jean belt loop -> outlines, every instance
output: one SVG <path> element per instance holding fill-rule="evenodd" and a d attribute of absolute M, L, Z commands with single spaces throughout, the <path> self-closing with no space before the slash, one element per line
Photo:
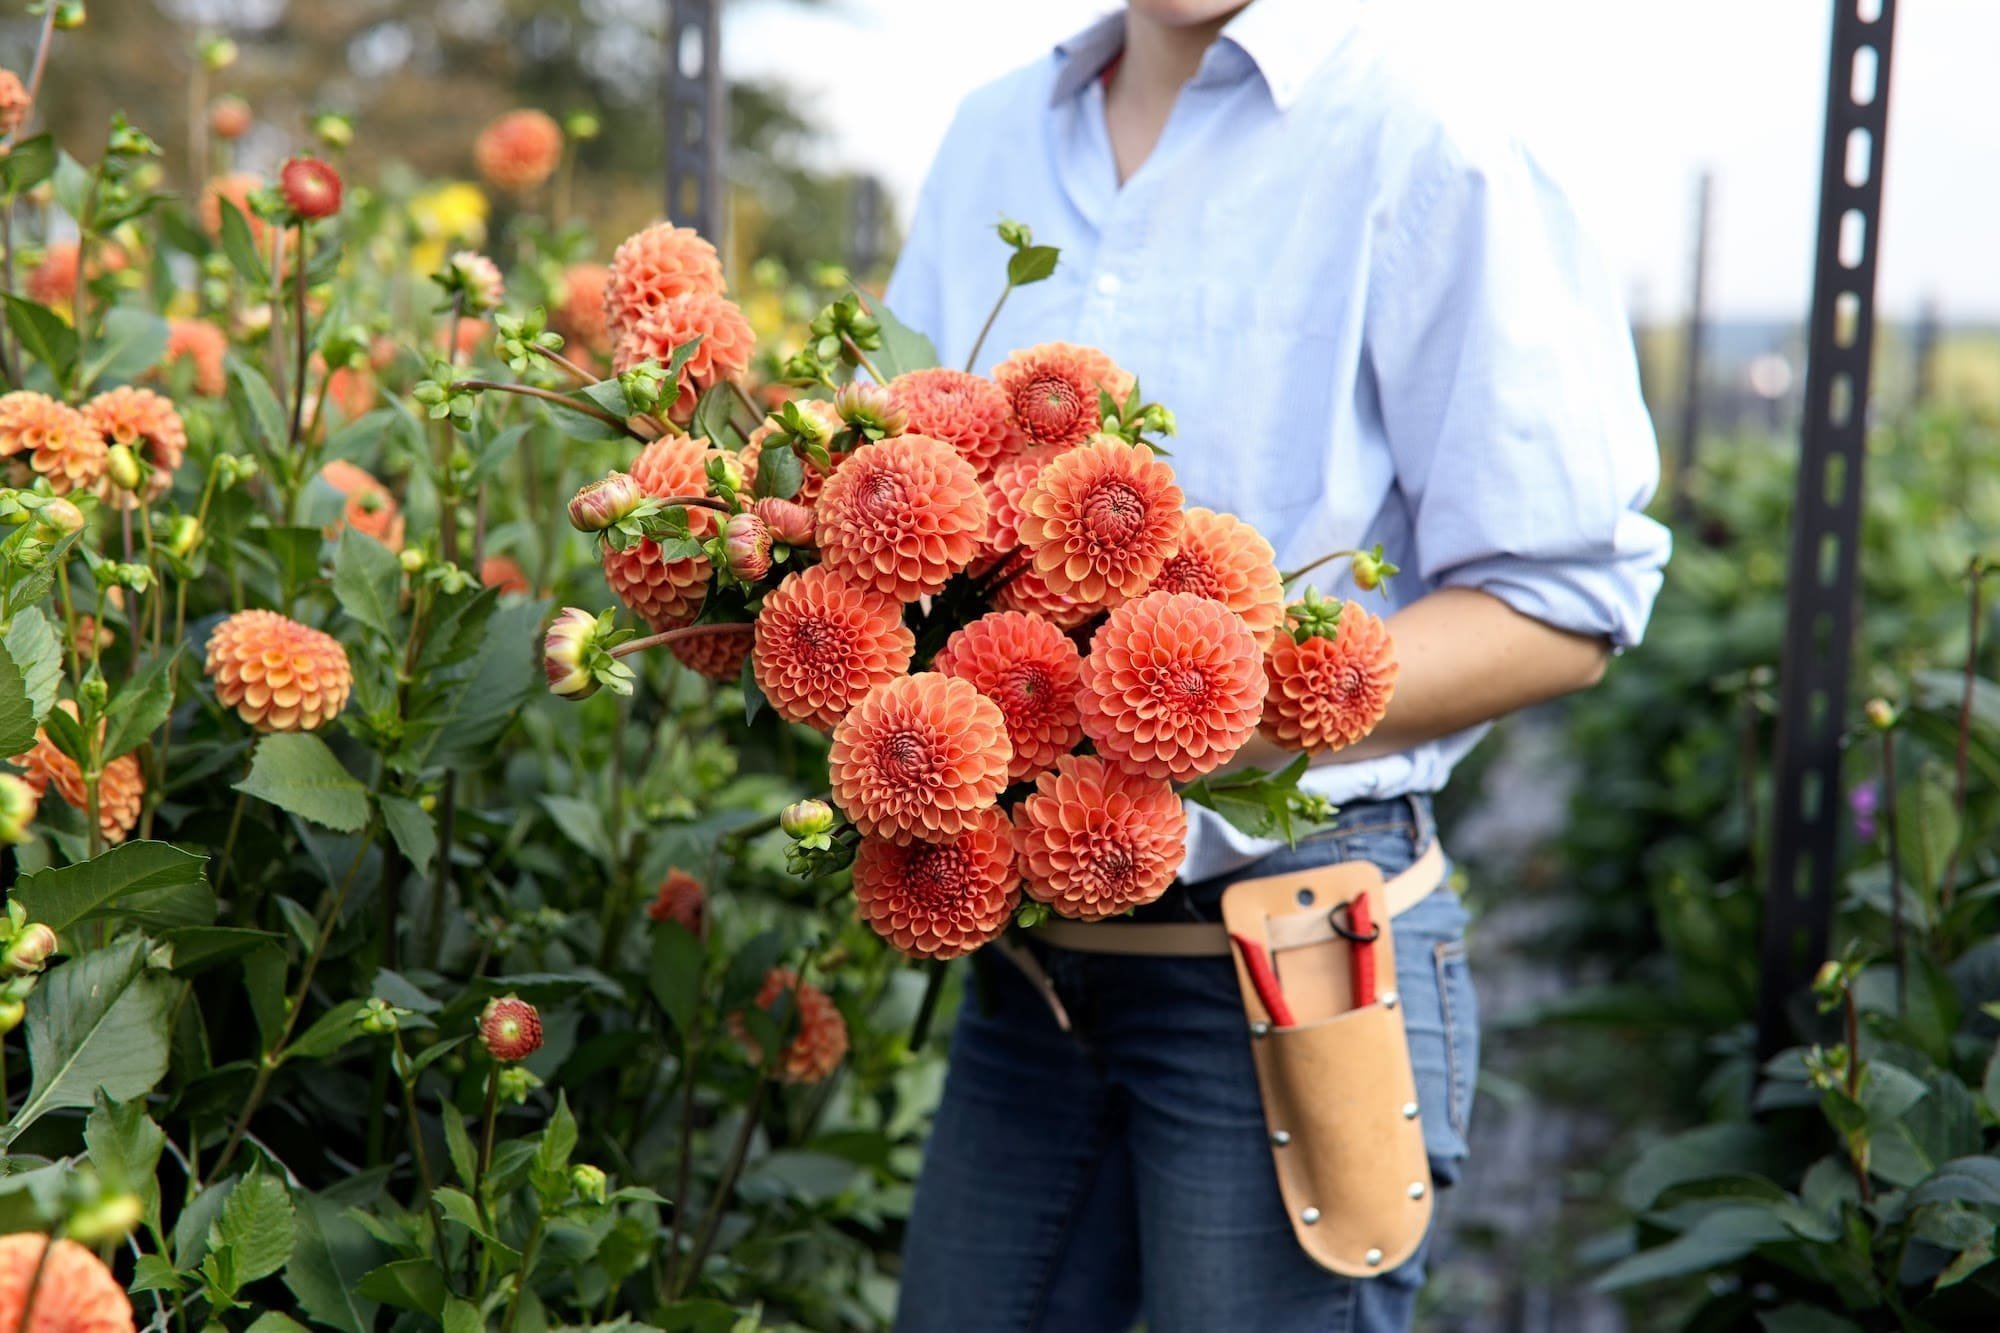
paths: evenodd
<path fill-rule="evenodd" d="M 1419 792 L 1406 793 L 1404 799 L 1410 810 L 1412 819 L 1413 854 L 1421 855 L 1435 839 L 1436 833 L 1434 814 L 1427 794 Z"/>

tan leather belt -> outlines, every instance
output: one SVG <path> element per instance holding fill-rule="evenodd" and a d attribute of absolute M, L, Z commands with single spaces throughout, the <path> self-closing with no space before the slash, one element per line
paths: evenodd
<path fill-rule="evenodd" d="M 1164 957 L 1224 957 L 1232 952 L 1226 928 L 1220 923 L 1166 923 L 1119 921 L 1090 923 L 1052 918 L 1034 931 L 1036 937 L 1052 946 L 1077 952 Z M 1390 917 L 1399 915 L 1440 887 L 1445 875 L 1445 858 L 1439 843 L 1435 841 L 1410 867 L 1382 885 L 1382 900 Z M 1272 919 L 1270 945 L 1275 951 L 1298 948 L 1333 938 L 1338 933 L 1328 913 L 1313 912 Z"/>

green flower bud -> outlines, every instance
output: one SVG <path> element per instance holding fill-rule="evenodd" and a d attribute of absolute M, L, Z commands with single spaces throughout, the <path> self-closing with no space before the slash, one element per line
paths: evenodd
<path fill-rule="evenodd" d="M 0 961 L 8 970 L 17 975 L 29 975 L 41 972 L 45 968 L 48 958 L 58 951 L 59 945 L 55 931 L 44 923 L 36 922 L 25 926 L 16 934 Z"/>
<path fill-rule="evenodd" d="M 119 1241 L 128 1235 L 144 1219 L 144 1206 L 138 1195 L 128 1190 L 104 1197 L 75 1211 L 69 1220 L 68 1231 L 71 1238 L 83 1244 L 93 1246 Z"/>
<path fill-rule="evenodd" d="M 0 842 L 19 844 L 28 841 L 30 836 L 29 828 L 38 811 L 39 797 L 33 788 L 23 779 L 12 774 L 0 773 Z"/>
<path fill-rule="evenodd" d="M 183 514 L 176 517 L 169 527 L 166 539 L 166 546 L 170 554 L 180 559 L 186 560 L 199 545 L 204 534 L 202 524 L 194 515 Z"/>
<path fill-rule="evenodd" d="M 498 1072 L 498 1091 L 501 1097 L 516 1105 L 523 1104 L 535 1089 L 542 1086 L 542 1080 L 523 1066 L 516 1064 L 502 1067 Z"/>
<path fill-rule="evenodd" d="M 321 144 L 329 148 L 339 149 L 351 146 L 354 136 L 353 121 L 346 115 L 336 112 L 320 112 L 313 116 L 310 125 L 311 131 Z"/>
<path fill-rule="evenodd" d="M 413 575 L 420 573 L 426 565 L 427 557 L 421 548 L 407 547 L 397 555 L 400 566 L 406 574 Z"/>
<path fill-rule="evenodd" d="M 106 462 L 106 474 L 113 486 L 122 491 L 132 492 L 138 489 L 143 479 L 141 464 L 131 448 L 123 444 L 114 444 L 108 450 Z"/>
<path fill-rule="evenodd" d="M 83 514 L 76 504 L 64 498 L 58 497 L 47 500 L 36 509 L 37 523 L 47 540 L 55 541 L 81 530 L 84 525 Z"/>
<path fill-rule="evenodd" d="M 1869 725 L 1879 732 L 1886 732 L 1894 728 L 1898 719 L 1898 712 L 1886 698 L 1877 697 L 1869 699 L 1864 707 L 1864 712 Z"/>
<path fill-rule="evenodd" d="M 578 142 L 588 142 L 598 137 L 601 132 L 601 123 L 598 116 L 588 111 L 577 111 L 569 114 L 564 123 L 565 134 L 571 139 Z"/>
<path fill-rule="evenodd" d="M 203 64 L 210 72 L 218 72 L 235 64 L 239 54 L 237 43 L 227 37 L 218 35 L 205 38 L 199 46 L 199 55 Z"/>
<path fill-rule="evenodd" d="M 578 1164 L 571 1167 L 570 1178 L 572 1187 L 580 1198 L 590 1203 L 601 1204 L 606 1201 L 607 1177 L 603 1170 L 591 1164 Z"/>
<path fill-rule="evenodd" d="M 795 840 L 827 834 L 833 827 L 835 822 L 834 812 L 827 802 L 817 799 L 807 799 L 788 806 L 779 814 L 780 829 Z"/>
<path fill-rule="evenodd" d="M 11 1032 L 21 1024 L 25 1017 L 25 1003 L 20 1000 L 0 1000 L 0 1035 Z"/>

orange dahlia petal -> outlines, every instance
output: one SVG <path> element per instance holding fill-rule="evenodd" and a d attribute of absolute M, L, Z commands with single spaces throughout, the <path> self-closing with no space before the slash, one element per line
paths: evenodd
<path fill-rule="evenodd" d="M 1139 595 L 1157 577 L 1178 546 L 1184 525 L 1182 493 L 1170 469 L 1144 447 L 1102 436 L 1061 455 L 1044 467 L 1022 497 L 1019 541 L 1033 556 L 1035 569 L 1053 591 L 1099 605 Z"/>
<path fill-rule="evenodd" d="M 235 613 L 216 626 L 209 636 L 204 672 L 214 681 L 218 700 L 260 731 L 314 730 L 342 711 L 352 688 L 352 672 L 343 646 L 329 635 L 268 610 L 254 609 Z"/>
<path fill-rule="evenodd" d="M 848 1051 L 849 1037 L 844 1018 L 832 1000 L 816 986 L 802 982 L 792 969 L 776 968 L 769 971 L 755 1001 L 758 1008 L 772 1009 L 783 996 L 790 996 L 792 1002 L 784 1024 L 796 1033 L 783 1053 L 776 1072 L 789 1083 L 818 1083 L 833 1073 Z M 732 1015 L 730 1021 L 733 1034 L 753 1062 L 762 1064 L 763 1054 L 749 1034 L 739 1015 Z"/>
<path fill-rule="evenodd" d="M 677 349 L 699 337 L 701 341 L 683 364 L 678 381 L 680 392 L 670 411 L 675 420 L 688 421 L 701 394 L 719 383 L 742 378 L 755 351 L 755 334 L 738 305 L 719 294 L 696 292 L 654 306 L 619 330 L 612 349 L 614 370 L 621 374 L 648 360 L 666 367 Z"/>
<path fill-rule="evenodd" d="M 980 812 L 992 806 L 1005 786 L 1012 753 L 1002 711 L 971 684 L 932 671 L 891 678 L 868 692 L 834 728 L 829 756 L 829 776 L 834 801 L 864 834 L 901 842 L 916 838 L 935 840 L 956 836 L 979 821 Z"/>
<path fill-rule="evenodd" d="M 1001 461 L 983 484 L 988 506 L 988 524 L 983 540 L 982 559 L 995 559 L 1005 556 L 1018 547 L 1023 498 L 1039 476 L 1043 468 L 1061 452 L 1053 447 L 1036 446 L 1011 455 Z"/>
<path fill-rule="evenodd" d="M 1079 702 L 1084 732 L 1106 758 L 1149 777 L 1189 781 L 1226 763 L 1257 729 L 1266 690 L 1257 642 L 1243 619 L 1215 601 L 1189 593 L 1154 592 L 1117 608 L 1093 637 Z"/>
<path fill-rule="evenodd" d="M 901 676 L 910 664 L 915 645 L 912 633 L 902 622 L 902 607 L 891 598 L 845 579 L 822 564 L 789 576 L 765 598 L 756 622 L 751 660 L 755 680 L 776 714 L 786 719 L 830 731 L 874 686 Z"/>
<path fill-rule="evenodd" d="M 699 613 L 707 595 L 713 565 L 703 554 L 670 561 L 662 559 L 661 548 L 651 540 L 641 540 L 621 550 L 604 549 L 601 559 L 607 582 L 616 597 L 657 632 L 685 626 Z M 711 450 L 706 439 L 668 434 L 647 444 L 626 469 L 649 497 L 708 496 L 706 461 Z M 712 531 L 713 511 L 691 506 L 686 510 L 691 531 L 702 537 Z"/>
<path fill-rule="evenodd" d="M 173 474 L 185 457 L 187 438 L 183 421 L 170 399 L 150 389 L 122 386 L 97 395 L 82 407 L 83 416 L 109 445 L 125 445 L 139 455 L 153 468 L 146 490 L 147 499 L 157 499 L 171 489 Z M 105 498 L 123 507 L 135 507 L 139 502 L 134 495 L 100 484 Z"/>
<path fill-rule="evenodd" d="M 968 682 L 1001 708 L 1013 753 L 1008 775 L 1011 783 L 1032 778 L 1074 747 L 1084 734 L 1077 701 L 1081 688 L 1081 658 L 1075 643 L 1049 620 L 1032 614 L 1004 611 L 989 614 L 957 630 L 933 659 L 933 670 Z"/>
<path fill-rule="evenodd" d="M 610 339 L 605 316 L 605 294 L 610 276 L 610 267 L 600 264 L 581 263 L 570 265 L 563 273 L 561 300 L 550 313 L 550 325 L 570 343 L 598 356 L 609 355 Z"/>
<path fill-rule="evenodd" d="M 742 624 L 739 631 L 700 635 L 672 642 L 670 647 L 675 657 L 685 665 L 710 680 L 733 683 L 739 680 L 744 662 L 749 658 L 754 641 L 754 625 Z"/>
<path fill-rule="evenodd" d="M 943 367 L 911 371 L 895 378 L 889 386 L 897 404 L 907 415 L 906 432 L 945 440 L 983 476 L 988 475 L 1014 445 L 1007 397 L 993 381 L 972 374 Z"/>
<path fill-rule="evenodd" d="M 992 371 L 992 377 L 1009 402 L 1011 423 L 1023 443 L 1068 447 L 1081 444 L 1099 430 L 1102 420 L 1099 395 L 1100 388 L 1122 402 L 1131 387 L 1133 378 L 1098 350 L 1054 341 L 1014 353 Z"/>
<path fill-rule="evenodd" d="M 115 845 L 123 842 L 140 818 L 145 786 L 136 756 L 128 754 L 107 762 L 99 781 L 98 806 L 100 832 L 108 844 Z M 35 745 L 29 752 L 11 761 L 24 770 L 23 779 L 40 795 L 52 784 L 67 803 L 81 811 L 88 810 L 88 795 L 80 768 L 49 739 L 45 728 L 38 728 Z M 77 706 L 72 700 L 61 700 L 57 706 L 74 719 L 78 714 Z"/>
<path fill-rule="evenodd" d="M 558 123 L 544 112 L 533 109 L 520 109 L 500 115 L 481 132 L 474 144 L 475 162 L 482 177 L 489 183 L 505 190 L 524 191 L 543 184 L 559 166 L 564 147 L 564 135 Z"/>
<path fill-rule="evenodd" d="M 1187 509 L 1179 546 L 1150 586 L 1154 590 L 1191 593 L 1215 600 L 1241 616 L 1262 645 L 1268 643 L 1284 616 L 1284 590 L 1272 547 L 1256 529 L 1232 515 L 1201 508 Z"/>
<path fill-rule="evenodd" d="M 1393 640 L 1384 622 L 1353 601 L 1344 602 L 1335 638 L 1315 636 L 1299 644 L 1281 633 L 1263 662 L 1269 686 L 1260 729 L 1269 739 L 1286 748 L 1315 752 L 1341 749 L 1369 735 L 1387 711 L 1398 669 Z"/>
<path fill-rule="evenodd" d="M 103 476 L 108 448 L 104 437 L 83 413 L 46 395 L 30 391 L 17 391 L 0 395 L 0 456 L 25 455 L 31 471 L 46 478 L 55 494 L 65 495 L 73 490 L 93 488 Z"/>
<path fill-rule="evenodd" d="M 1028 895 L 1066 917 L 1089 921 L 1102 920 L 1158 898 L 1173 881 L 1185 852 L 1186 815 L 1180 798 L 1167 782 L 1131 773 L 1101 757 L 1070 755 L 1037 779 L 1035 789 L 1014 811 L 1018 845 Z"/>
<path fill-rule="evenodd" d="M 606 329 L 613 342 L 648 313 L 674 299 L 697 293 L 720 294 L 727 288 L 717 250 L 693 230 L 659 222 L 627 238 L 613 254 L 603 296 Z"/>
<path fill-rule="evenodd" d="M 194 368 L 193 385 L 198 394 L 208 397 L 221 397 L 226 391 L 225 362 L 228 348 L 227 335 L 215 325 L 197 319 L 175 318 L 169 321 L 168 340 L 162 364 L 170 366 L 184 359 L 190 361 Z"/>
<path fill-rule="evenodd" d="M 1011 825 L 1002 811 L 989 807 L 958 835 L 933 841 L 920 839 L 899 843 L 876 837 L 863 837 L 852 868 L 858 917 L 906 956 L 944 960 L 971 952 L 1004 932 L 1020 899 L 1020 880 Z"/>
<path fill-rule="evenodd" d="M 113 1272 L 89 1248 L 67 1238 L 54 1240 L 36 1231 L 0 1236 L 0 1327 L 36 1333 L 130 1333 L 137 1326 L 129 1298 Z M 31 1312 L 28 1304 L 30 1290 L 34 1293 Z"/>
<path fill-rule="evenodd" d="M 347 501 L 340 521 L 333 525 L 329 535 L 344 525 L 375 539 L 395 552 L 403 548 L 405 525 L 400 509 L 391 492 L 378 480 L 364 469 L 346 460 L 336 459 L 325 464 L 318 473 L 321 479 L 345 496 Z"/>
<path fill-rule="evenodd" d="M 972 466 L 946 443 L 925 436 L 905 434 L 854 451 L 824 484 L 816 508 L 816 541 L 825 562 L 849 578 L 906 602 L 941 590 L 953 575 L 971 564 L 988 521 L 984 497 Z"/>
<path fill-rule="evenodd" d="M 676 921 L 697 937 L 705 933 L 706 907 L 705 893 L 700 882 L 684 870 L 673 867 L 660 885 L 655 901 L 646 908 L 647 916 L 654 922 Z"/>

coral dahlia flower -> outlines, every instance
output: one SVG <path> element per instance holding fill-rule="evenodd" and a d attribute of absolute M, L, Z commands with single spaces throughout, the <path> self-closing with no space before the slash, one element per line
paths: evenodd
<path fill-rule="evenodd" d="M 1103 605 L 1142 594 L 1176 551 L 1184 525 L 1183 496 L 1169 468 L 1144 447 L 1105 436 L 1064 453 L 1045 466 L 1022 497 L 1019 540 L 1052 591 Z"/>
<path fill-rule="evenodd" d="M 911 371 L 895 378 L 889 386 L 897 406 L 907 415 L 904 431 L 940 439 L 951 445 L 984 477 L 1014 445 L 1007 397 L 992 380 L 946 367 Z"/>
<path fill-rule="evenodd" d="M 1179 547 L 1152 583 L 1152 590 L 1190 593 L 1216 600 L 1242 617 L 1262 646 L 1268 643 L 1284 617 L 1284 590 L 1271 545 L 1255 528 L 1232 515 L 1201 508 L 1187 509 Z"/>
<path fill-rule="evenodd" d="M 136 755 L 127 754 L 108 761 L 99 781 L 98 803 L 100 832 L 109 845 L 122 843 L 140 818 L 145 785 Z M 81 812 L 88 810 L 88 797 L 80 767 L 50 740 L 45 728 L 38 728 L 34 748 L 11 761 L 24 770 L 23 778 L 40 798 L 52 784 L 66 802 Z M 56 705 L 74 719 L 78 716 L 77 706 L 72 700 L 62 700 Z"/>
<path fill-rule="evenodd" d="M 705 893 L 699 881 L 684 869 L 671 868 L 660 885 L 656 898 L 646 909 L 647 916 L 656 924 L 675 920 L 696 937 L 704 934 L 706 913 Z"/>
<path fill-rule="evenodd" d="M 400 552 L 403 546 L 405 527 L 399 506 L 387 487 L 364 469 L 346 460 L 334 459 L 322 466 L 318 477 L 346 498 L 341 520 L 332 526 L 334 531 L 345 525 L 380 542 L 391 550 Z"/>
<path fill-rule="evenodd" d="M 487 557 L 479 564 L 479 575 L 482 586 L 495 589 L 503 595 L 529 592 L 529 582 L 519 563 L 510 556 L 501 554 Z"/>
<path fill-rule="evenodd" d="M 674 641 L 669 646 L 674 656 L 682 663 L 707 679 L 733 684 L 740 679 L 744 662 L 749 658 L 754 642 L 754 625 L 744 623 L 738 631 L 704 634 Z"/>
<path fill-rule="evenodd" d="M 1182 801 L 1167 782 L 1140 776 L 1097 756 L 1071 755 L 1037 778 L 1035 789 L 1015 810 L 1017 841 L 1028 895 L 1063 916 L 1086 921 L 1102 920 L 1157 899 L 1174 880 L 1185 852 L 1186 817 Z"/>
<path fill-rule="evenodd" d="M 755 350 L 755 333 L 737 305 L 722 295 L 695 293 L 659 304 L 622 328 L 613 344 L 613 369 L 620 374 L 650 359 L 665 368 L 677 348 L 700 336 L 701 341 L 682 367 L 673 415 L 683 421 L 692 413 L 700 394 L 717 384 L 744 376 Z"/>
<path fill-rule="evenodd" d="M 1012 827 L 1003 811 L 989 807 L 962 833 L 939 841 L 914 840 L 901 844 L 881 838 L 863 837 L 852 866 L 858 917 L 909 958 L 946 960 L 968 953 L 1003 934 L 1021 898 Z"/>
<path fill-rule="evenodd" d="M 251 195 L 264 187 L 263 179 L 251 173 L 234 172 L 210 179 L 204 187 L 198 207 L 201 226 L 211 240 L 220 240 L 222 221 L 221 202 L 225 200 L 243 214 L 253 241 L 262 250 L 267 237 L 268 225 L 253 212 L 250 201 Z"/>
<path fill-rule="evenodd" d="M 155 501 L 171 489 L 173 474 L 185 456 L 187 440 L 184 424 L 170 399 L 150 389 L 122 386 L 97 395 L 82 407 L 83 416 L 109 445 L 125 445 L 153 468 L 146 487 L 146 499 Z M 139 499 L 128 491 L 108 492 L 105 498 L 122 507 L 136 507 Z"/>
<path fill-rule="evenodd" d="M 16 134 L 28 118 L 32 105 L 25 86 L 19 76 L 10 70 L 0 69 L 0 137 Z"/>
<path fill-rule="evenodd" d="M 1284 748 L 1316 752 L 1345 748 L 1369 734 L 1387 711 L 1398 669 L 1393 642 L 1385 623 L 1355 602 L 1347 600 L 1342 607 L 1337 631 L 1332 638 L 1315 635 L 1300 643 L 1281 633 L 1265 657 L 1264 668 L 1269 684 L 1261 727 L 1262 734 Z"/>
<path fill-rule="evenodd" d="M 0 396 L 0 456 L 13 457 L 23 455 L 33 472 L 47 478 L 55 495 L 94 487 L 105 473 L 108 447 L 103 436 L 81 412 L 43 394 L 31 391 L 16 391 Z"/>
<path fill-rule="evenodd" d="M 1154 592 L 1117 608 L 1093 637 L 1079 701 L 1084 730 L 1102 756 L 1152 778 L 1190 780 L 1225 764 L 1255 731 L 1264 702 L 1265 682 L 1257 640 L 1242 619 L 1217 602 L 1190 593 Z"/>
<path fill-rule="evenodd" d="M 217 698 L 259 732 L 313 731 L 338 714 L 347 702 L 353 681 L 344 647 L 333 637 L 268 610 L 252 609 L 236 613 L 218 624 L 208 639 L 205 674 L 214 680 Z"/>
<path fill-rule="evenodd" d="M 605 325 L 613 342 L 650 312 L 672 300 L 695 294 L 719 295 L 727 289 L 716 248 L 693 230 L 662 222 L 629 236 L 613 253 L 603 297 Z"/>
<path fill-rule="evenodd" d="M 136 1326 L 134 1312 L 121 1282 L 88 1247 L 67 1238 L 53 1240 L 38 1231 L 0 1236 L 0 1327 L 32 1333 L 131 1333 Z M 34 1292 L 32 1309 L 28 1303 L 31 1288 Z"/>
<path fill-rule="evenodd" d="M 1132 386 L 1132 377 L 1096 349 L 1053 341 L 1014 353 L 993 370 L 992 377 L 1008 400 L 1014 428 L 1025 443 L 1069 447 L 1083 443 L 1101 428 L 1099 389 L 1103 389 L 1122 402 Z"/>
<path fill-rule="evenodd" d="M 822 564 L 788 576 L 765 598 L 756 622 L 751 660 L 755 680 L 775 712 L 787 720 L 830 731 L 871 688 L 903 675 L 914 653 L 914 637 L 902 620 L 902 606 L 890 597 L 851 582 Z"/>
<path fill-rule="evenodd" d="M 1018 548 L 1023 499 L 1042 471 L 1061 451 L 1051 447 L 1036 446 L 1011 455 L 1001 460 L 983 484 L 988 506 L 988 523 L 981 554 L 985 558 L 1000 558 Z"/>
<path fill-rule="evenodd" d="M 1077 700 L 1081 687 L 1081 658 L 1075 643 L 1047 618 L 1018 612 L 998 610 L 956 630 L 933 660 L 932 668 L 939 673 L 967 681 L 1001 708 L 1013 754 L 1008 773 L 1010 783 L 1035 776 L 1073 748 L 1084 734 Z"/>
<path fill-rule="evenodd" d="M 754 1001 L 759 1008 L 771 1010 L 784 995 L 792 999 L 783 1027 L 796 1034 L 782 1053 L 774 1072 L 787 1082 L 807 1084 L 820 1082 L 832 1074 L 848 1051 L 849 1040 L 846 1022 L 834 1002 L 818 987 L 801 981 L 794 970 L 776 967 L 769 972 Z M 730 1023 L 733 1034 L 752 1062 L 761 1065 L 765 1057 L 755 1041 L 750 1037 L 740 1015 L 731 1015 Z"/>
<path fill-rule="evenodd" d="M 976 556 L 987 521 L 986 504 L 974 468 L 948 444 L 924 435 L 904 434 L 855 450 L 825 484 L 817 503 L 816 542 L 825 562 L 850 578 L 907 602 L 938 591 Z"/>
<path fill-rule="evenodd" d="M 67 319 L 72 309 L 79 271 L 79 250 L 76 242 L 55 242 L 48 246 L 41 261 L 27 274 L 25 290 L 31 300 L 63 313 Z"/>
<path fill-rule="evenodd" d="M 1066 631 L 1076 629 L 1088 622 L 1102 608 L 1053 591 L 1025 557 L 1016 557 L 1018 568 L 1005 575 L 991 596 L 995 610 L 1022 612 L 1040 616 Z"/>
<path fill-rule="evenodd" d="M 705 599 L 713 565 L 704 554 L 669 561 L 662 558 L 661 548 L 652 540 L 641 540 L 617 552 L 606 547 L 601 558 L 610 590 L 657 632 L 686 625 L 698 614 Z M 708 495 L 706 460 L 710 449 L 705 439 L 667 434 L 645 446 L 630 466 L 629 473 L 647 495 L 658 499 Z M 714 511 L 692 505 L 686 509 L 690 532 L 703 538 L 713 531 Z"/>
<path fill-rule="evenodd" d="M 477 1027 L 481 1042 L 497 1062 L 512 1063 L 526 1058 L 541 1047 L 543 1040 L 543 1030 L 538 1011 L 534 1005 L 512 994 L 491 999 L 480 1014 Z"/>
<path fill-rule="evenodd" d="M 1005 786 L 1013 753 L 1001 709 L 968 682 L 930 671 L 890 679 L 867 693 L 834 728 L 828 760 L 833 800 L 862 833 L 901 842 L 914 838 L 938 839 L 956 836 L 977 822 L 981 811 L 992 806 Z"/>
<path fill-rule="evenodd" d="M 228 348 L 227 337 L 221 329 L 203 320 L 176 318 L 169 320 L 167 344 L 162 365 L 171 366 L 183 360 L 190 361 L 194 368 L 193 383 L 196 393 L 206 397 L 221 397 L 226 391 L 225 360 Z"/>
<path fill-rule="evenodd" d="M 563 273 L 560 301 L 550 313 L 550 325 L 571 344 L 599 356 L 609 355 L 611 345 L 604 312 L 605 296 L 610 270 L 605 264 L 580 263 L 569 266 Z"/>
<path fill-rule="evenodd" d="M 491 186 L 522 193 L 541 185 L 557 170 L 565 144 L 562 129 L 552 117 L 534 108 L 507 112 L 489 123 L 476 140 L 474 148 L 475 161 L 480 174 Z"/>

